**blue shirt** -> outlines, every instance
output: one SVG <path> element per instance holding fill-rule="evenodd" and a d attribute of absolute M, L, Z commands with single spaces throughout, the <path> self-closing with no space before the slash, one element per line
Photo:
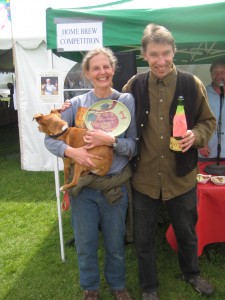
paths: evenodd
<path fill-rule="evenodd" d="M 131 115 L 131 122 L 127 130 L 118 137 L 118 143 L 116 149 L 114 153 L 113 162 L 110 170 L 108 174 L 119 173 L 127 164 L 132 156 L 136 155 L 136 131 L 135 110 L 135 106 L 134 99 L 132 95 L 128 93 L 122 93 L 119 98 L 118 101 L 122 102 L 129 110 Z M 75 97 L 70 100 L 72 104 L 70 108 L 64 111 L 61 115 L 62 119 L 68 122 L 68 126 L 71 127 L 75 125 L 74 122 L 76 118 L 76 112 L 79 107 L 89 107 L 95 103 L 101 100 L 113 99 L 117 99 L 118 93 L 115 89 L 113 92 L 113 94 L 106 98 L 97 98 L 92 90 L 87 93 Z M 55 155 L 63 158 L 65 150 L 68 146 L 63 142 L 52 138 L 46 135 L 45 140 L 45 145 L 48 150 Z"/>
<path fill-rule="evenodd" d="M 217 127 L 210 140 L 209 141 L 208 145 L 210 153 L 208 158 L 213 158 L 217 157 L 218 136 L 218 131 L 217 133 L 218 128 L 218 124 L 220 108 L 220 95 L 213 89 L 212 84 L 211 84 L 206 87 L 206 88 L 208 96 L 209 105 L 216 119 L 217 123 Z M 221 151 L 220 156 L 221 158 L 225 158 L 225 108 L 223 104 L 222 111 L 222 119 L 221 134 Z M 199 152 L 199 157 L 204 157 L 200 155 L 200 153 Z"/>

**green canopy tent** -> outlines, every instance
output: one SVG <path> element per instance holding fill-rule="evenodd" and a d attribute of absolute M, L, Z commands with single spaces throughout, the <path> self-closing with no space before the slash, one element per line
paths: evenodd
<path fill-rule="evenodd" d="M 140 55 L 140 44 L 143 30 L 148 23 L 154 23 L 162 25 L 168 28 L 172 33 L 175 39 L 177 48 L 177 52 L 175 56 L 175 63 L 179 65 L 200 64 L 208 64 L 215 60 L 225 58 L 225 2 L 212 1 L 212 3 L 192 6 L 159 8 L 151 8 L 149 4 L 144 3 L 140 0 L 122 0 L 101 5 L 82 8 L 60 9 L 56 9 L 48 8 L 46 12 L 47 45 L 48 49 L 52 49 L 53 52 L 75 61 L 80 62 L 82 58 L 82 53 L 74 51 L 64 52 L 57 51 L 57 24 L 61 22 L 67 23 L 75 23 L 81 20 L 99 20 L 103 21 L 103 45 L 109 47 L 116 52 L 121 51 L 135 51 L 137 59 L 137 66 L 147 66 Z"/>

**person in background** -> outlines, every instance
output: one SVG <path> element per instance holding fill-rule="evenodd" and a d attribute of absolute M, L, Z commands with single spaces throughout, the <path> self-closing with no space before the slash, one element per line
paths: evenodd
<path fill-rule="evenodd" d="M 56 93 L 57 89 L 57 86 L 51 83 L 51 79 L 49 77 L 48 79 L 47 77 L 46 82 L 45 84 L 42 84 L 41 88 L 45 95 L 53 95 L 55 91 Z"/>
<path fill-rule="evenodd" d="M 95 187 L 86 186 L 82 188 L 78 195 L 70 194 L 70 200 L 72 219 L 80 276 L 80 284 L 83 291 L 83 300 L 99 300 L 100 279 L 97 250 L 98 252 L 98 229 L 100 224 L 103 236 L 105 251 L 105 261 L 104 274 L 116 300 L 131 300 L 131 297 L 126 288 L 125 277 L 125 256 L 124 241 L 126 229 L 126 218 L 128 206 L 128 191 L 126 182 L 131 176 L 131 171 L 129 167 L 129 161 L 136 151 L 136 126 L 133 95 L 126 93 L 122 94 L 112 88 L 112 81 L 114 73 L 116 69 L 117 61 L 111 50 L 107 48 L 99 48 L 90 51 L 85 56 L 82 63 L 82 72 L 87 79 L 91 81 L 93 85 L 93 89 L 85 94 L 76 96 L 70 100 L 71 106 L 61 113 L 62 118 L 67 121 L 69 126 L 76 126 L 76 115 L 80 107 L 88 107 L 101 100 L 113 99 L 123 103 L 129 109 L 131 116 L 131 122 L 127 130 L 116 138 L 109 133 L 99 130 L 89 130 L 85 136 L 85 140 L 89 149 L 97 146 L 106 145 L 114 148 L 113 162 L 109 173 L 104 177 L 99 177 Z M 94 166 L 91 158 L 99 158 L 90 154 L 87 150 L 87 146 L 79 148 L 73 148 L 60 141 L 55 140 L 50 137 L 45 137 L 45 144 L 48 150 L 59 157 L 70 157 L 76 162 L 85 166 Z M 106 192 L 112 184 L 112 191 L 111 195 L 117 196 L 116 201 L 111 201 Z M 99 190 L 100 183 L 105 185 L 103 191 Z"/>
<path fill-rule="evenodd" d="M 13 83 L 7 83 L 7 87 L 10 91 L 10 96 L 9 94 L 10 99 L 9 106 L 10 109 L 14 109 L 14 102 L 13 97 L 14 91 L 14 87 Z"/>
<path fill-rule="evenodd" d="M 206 88 L 207 93 L 208 97 L 209 105 L 216 118 L 218 124 L 220 112 L 220 106 L 221 88 L 222 90 L 222 95 L 224 94 L 225 84 L 225 60 L 223 61 L 217 61 L 213 62 L 210 68 L 210 72 L 212 81 Z M 216 158 L 218 153 L 218 136 L 220 133 L 221 141 L 221 148 L 220 157 L 225 159 L 225 109 L 223 106 L 224 99 L 222 102 L 221 129 L 221 133 L 218 132 L 218 128 L 213 134 L 207 145 L 199 150 L 199 157 L 204 159 L 205 158 Z"/>
<path fill-rule="evenodd" d="M 195 231 L 195 227 L 197 220 L 197 207 L 196 184 L 198 153 L 197 149 L 206 145 L 215 129 L 216 123 L 208 104 L 206 91 L 204 85 L 196 76 L 178 70 L 173 62 L 176 48 L 173 36 L 165 27 L 154 24 L 150 24 L 145 28 L 142 40 L 142 55 L 149 65 L 150 70 L 136 75 L 130 79 L 123 89 L 124 92 L 131 92 L 135 100 L 135 105 L 137 128 L 137 155 L 132 159 L 133 169 L 132 179 L 134 214 L 134 237 L 137 253 L 140 285 L 142 290 L 142 300 L 155 300 L 160 299 L 157 290 L 159 284 L 157 278 L 156 259 L 155 238 L 161 204 L 165 205 L 168 211 L 178 244 L 178 260 L 182 275 L 181 279 L 192 285 L 194 289 L 203 295 L 211 295 L 214 290 L 211 284 L 200 276 L 197 252 L 197 239 Z M 170 149 L 170 142 L 172 134 L 173 120 L 177 105 L 178 99 L 181 94 L 184 98 L 184 105 L 187 122 L 187 129 L 178 143 L 182 151 L 175 152 Z"/>

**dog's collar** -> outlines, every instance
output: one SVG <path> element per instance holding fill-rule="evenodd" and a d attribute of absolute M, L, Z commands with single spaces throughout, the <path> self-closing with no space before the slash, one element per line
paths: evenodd
<path fill-rule="evenodd" d="M 68 129 L 68 127 L 66 127 L 62 132 L 54 135 L 48 135 L 52 138 L 57 138 L 63 135 Z"/>

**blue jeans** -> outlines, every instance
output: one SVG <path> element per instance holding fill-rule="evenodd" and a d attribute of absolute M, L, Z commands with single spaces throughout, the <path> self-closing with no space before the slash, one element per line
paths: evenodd
<path fill-rule="evenodd" d="M 98 229 L 100 223 L 104 240 L 105 254 L 105 261 L 104 274 L 112 290 L 125 288 L 125 258 L 124 239 L 126 228 L 125 223 L 128 204 L 128 196 L 125 186 L 122 186 L 123 196 L 116 202 L 112 204 L 109 203 L 100 191 L 87 187 L 83 188 L 76 198 L 71 198 L 72 224 L 74 232 L 76 249 L 77 251 L 80 276 L 80 284 L 83 290 L 95 290 L 100 288 L 100 278 L 98 262 Z"/>
<path fill-rule="evenodd" d="M 155 249 L 155 238 L 158 222 L 159 214 L 162 203 L 162 199 L 153 199 L 135 190 L 133 192 L 134 216 L 134 221 L 135 243 L 138 257 L 139 279 L 142 290 L 148 292 L 155 291 L 158 286 Z M 178 244 L 178 256 L 179 264 L 182 274 L 186 277 L 198 276 L 199 272 L 197 250 L 197 239 L 195 231 L 195 227 L 197 220 L 197 204 L 196 187 L 188 192 L 165 202 L 174 230 Z"/>

